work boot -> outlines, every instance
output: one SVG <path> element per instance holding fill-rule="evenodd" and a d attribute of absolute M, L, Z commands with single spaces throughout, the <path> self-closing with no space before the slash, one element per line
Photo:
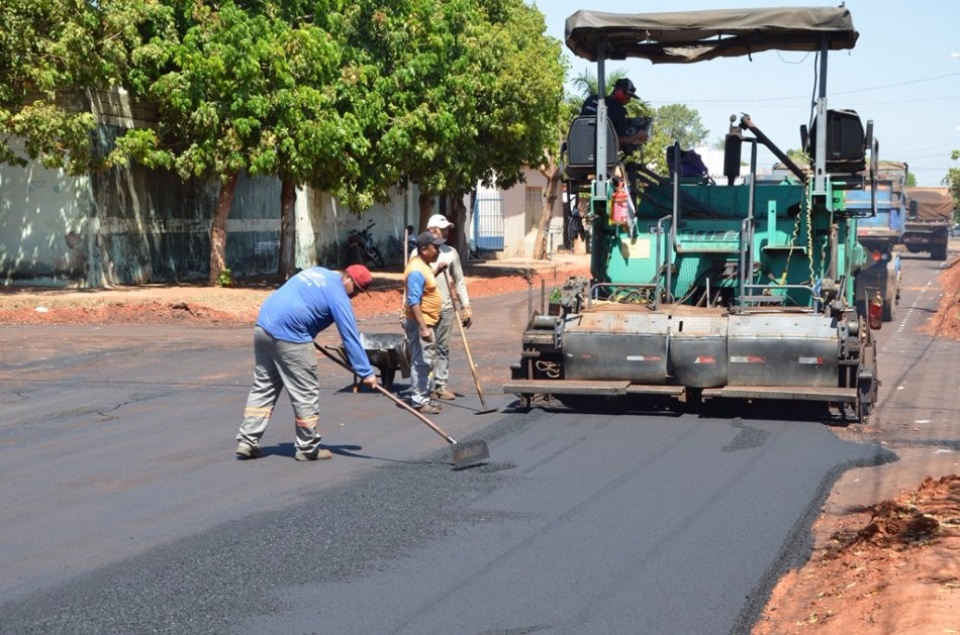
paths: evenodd
<path fill-rule="evenodd" d="M 238 459 L 255 459 L 262 456 L 262 450 L 257 446 L 253 446 L 241 440 L 236 450 L 236 455 Z"/>
<path fill-rule="evenodd" d="M 423 405 L 416 408 L 416 410 L 422 414 L 427 415 L 433 415 L 441 413 L 441 407 L 432 403 L 428 403 Z"/>
<path fill-rule="evenodd" d="M 300 461 L 326 460 L 332 458 L 332 452 L 326 449 L 318 447 L 317 449 L 311 452 L 305 453 L 298 449 L 295 454 L 295 460 Z"/>
<path fill-rule="evenodd" d="M 438 388 L 433 391 L 432 396 L 435 399 L 451 401 L 456 399 L 456 394 L 449 390 L 444 386 Z"/>

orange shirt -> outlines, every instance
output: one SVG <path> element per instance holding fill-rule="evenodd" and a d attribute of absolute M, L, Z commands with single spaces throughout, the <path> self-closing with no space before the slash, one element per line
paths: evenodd
<path fill-rule="evenodd" d="M 427 326 L 435 325 L 439 320 L 442 304 L 442 298 L 439 292 L 436 278 L 428 263 L 427 263 L 418 256 L 411 258 L 404 272 L 404 283 L 406 288 L 411 273 L 418 271 L 423 275 L 425 282 L 420 305 Z M 416 319 L 408 303 L 405 307 L 405 316 L 411 319 Z"/>

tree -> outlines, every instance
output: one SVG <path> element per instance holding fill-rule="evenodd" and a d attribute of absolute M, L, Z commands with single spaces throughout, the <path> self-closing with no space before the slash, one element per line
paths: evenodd
<path fill-rule="evenodd" d="M 682 150 L 690 149 L 702 144 L 709 135 L 709 130 L 704 127 L 696 110 L 682 104 L 668 104 L 658 108 L 654 116 L 653 131 L 652 137 L 643 149 L 643 157 L 649 167 L 655 172 L 662 174 L 668 173 L 666 158 L 667 149 L 672 146 L 675 141 L 679 143 Z"/>
<path fill-rule="evenodd" d="M 93 142 L 94 115 L 90 111 L 87 96 L 90 91 L 105 90 L 116 84 L 126 65 L 126 49 L 142 37 L 134 26 L 150 16 L 166 13 L 165 8 L 147 0 L 103 0 L 99 2 L 84 0 L 5 0 L 0 16 L 0 128 L 0 163 L 23 165 L 32 159 L 49 168 L 63 168 L 71 174 L 84 174 L 92 168 L 102 168 L 110 165 L 110 157 L 103 155 Z"/>
<path fill-rule="evenodd" d="M 539 260 L 547 257 L 546 236 L 560 190 L 562 174 L 558 165 L 562 134 L 566 132 L 565 121 L 561 123 L 563 80 L 565 69 L 562 63 L 559 42 L 544 35 L 545 23 L 542 14 L 523 3 L 513 3 L 501 28 L 490 31 L 492 36 L 489 42 L 481 42 L 479 51 L 485 54 L 490 80 L 490 96 L 482 103 L 488 108 L 480 113 L 488 125 L 488 132 L 481 135 L 484 140 L 474 154 L 477 169 L 483 181 L 506 187 L 518 181 L 524 164 L 535 166 L 546 179 L 547 187 L 544 193 L 533 257 Z"/>
<path fill-rule="evenodd" d="M 700 145 L 709 136 L 709 130 L 704 127 L 697 111 L 682 104 L 668 104 L 658 108 L 656 112 L 656 124 L 659 130 L 663 132 L 670 138 L 679 142 L 682 148 L 687 149 Z"/>
<path fill-rule="evenodd" d="M 812 162 L 810 156 L 802 150 L 798 149 L 788 149 L 786 152 L 787 157 L 793 161 L 797 165 L 801 167 L 811 165 Z"/>
<path fill-rule="evenodd" d="M 941 184 L 949 188 L 950 193 L 954 200 L 954 207 L 955 221 L 957 218 L 957 210 L 960 210 L 960 167 L 950 167 L 946 176 L 942 179 Z M 960 150 L 953 150 L 951 153 L 951 160 L 954 161 L 960 160 Z"/>
<path fill-rule="evenodd" d="M 543 35 L 545 28 L 542 14 L 521 0 L 474 1 L 409 0 L 397 3 L 389 13 L 382 10 L 382 2 L 363 0 L 345 12 L 345 38 L 352 67 L 346 72 L 357 77 L 367 96 L 367 107 L 380 115 L 365 118 L 364 136 L 370 143 L 370 150 L 361 160 L 361 175 L 353 186 L 340 192 L 349 206 L 362 209 L 384 195 L 392 184 L 419 184 L 421 224 L 432 210 L 434 196 L 445 195 L 458 199 L 479 181 L 506 187 L 521 179 L 523 165 L 540 165 L 546 148 L 556 143 L 556 124 L 562 84 L 559 43 Z"/>
<path fill-rule="evenodd" d="M 363 152 L 364 143 L 352 113 L 341 114 L 337 107 L 342 100 L 340 51 L 333 36 L 319 24 L 281 12 L 300 9 L 296 4 L 250 3 L 248 8 L 230 0 L 215 8 L 182 0 L 176 34 L 162 42 L 152 42 L 132 54 L 142 62 L 127 76 L 132 91 L 158 105 L 161 123 L 159 131 L 145 128 L 131 131 L 118 141 L 118 147 L 150 167 L 172 167 L 183 177 L 218 178 L 220 187 L 212 224 L 209 284 L 215 284 L 226 265 L 226 224 L 239 174 L 278 176 L 281 180 L 281 235 L 280 274 L 287 278 L 293 271 L 293 203 L 297 186 L 309 183 L 332 188 L 359 171 L 351 153 Z M 312 7 L 326 20 L 337 19 L 327 2 Z"/>

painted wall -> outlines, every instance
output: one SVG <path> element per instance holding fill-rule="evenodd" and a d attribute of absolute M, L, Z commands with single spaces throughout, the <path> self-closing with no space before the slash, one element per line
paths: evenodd
<path fill-rule="evenodd" d="M 518 258 L 531 258 L 533 254 L 533 246 L 542 207 L 542 197 L 547 187 L 547 180 L 539 171 L 527 168 L 524 172 L 525 182 L 521 182 L 509 189 L 500 191 L 503 202 L 504 236 L 504 249 L 500 252 L 494 252 L 484 255 L 495 259 Z M 560 196 L 552 214 L 562 222 L 562 206 Z M 539 192 L 528 198 L 528 188 L 533 188 Z"/>
<path fill-rule="evenodd" d="M 0 286 L 38 285 L 98 288 L 103 286 L 206 281 L 209 267 L 210 227 L 219 185 L 195 180 L 184 183 L 174 173 L 137 168 L 112 170 L 102 174 L 76 178 L 32 164 L 26 168 L 0 166 Z M 416 224 L 416 187 L 407 193 L 396 189 L 387 205 L 376 205 L 359 217 L 325 193 L 309 189 L 299 191 L 295 209 L 297 241 L 296 266 L 303 268 L 317 264 L 336 268 L 344 265 L 346 239 L 350 230 L 364 228 L 372 219 L 371 233 L 390 265 L 402 262 L 401 245 L 406 224 Z M 271 178 L 250 178 L 240 175 L 228 222 L 227 263 L 236 278 L 275 276 L 279 262 L 280 182 Z"/>
<path fill-rule="evenodd" d="M 76 178 L 32 163 L 25 168 L 0 166 L 0 282 L 4 285 L 28 285 L 98 287 L 110 285 L 205 280 L 209 264 L 209 233 L 218 184 L 196 181 L 182 182 L 174 173 L 134 167 Z M 277 271 L 278 256 L 276 252 L 280 187 L 276 179 L 239 179 L 228 228 L 227 259 L 238 275 L 262 275 Z M 107 135 L 118 132 L 104 129 L 100 132 Z"/>
<path fill-rule="evenodd" d="M 336 267 L 344 264 L 346 239 L 351 230 L 366 228 L 371 221 L 375 223 L 369 230 L 389 266 L 397 266 L 403 262 L 402 245 L 406 224 L 418 225 L 418 210 L 416 201 L 420 191 L 414 186 L 408 190 L 392 189 L 388 203 L 374 206 L 359 216 L 340 205 L 336 199 L 326 193 L 311 189 L 298 191 L 296 214 L 297 252 L 296 263 L 301 269 L 318 264 Z M 279 220 L 275 230 L 279 236 Z"/>

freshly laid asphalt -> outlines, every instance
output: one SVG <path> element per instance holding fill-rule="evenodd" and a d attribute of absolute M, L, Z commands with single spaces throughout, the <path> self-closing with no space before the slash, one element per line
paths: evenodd
<path fill-rule="evenodd" d="M 707 408 L 690 414 L 672 410 L 571 412 L 561 408 L 518 412 L 499 386 L 517 357 L 528 301 L 525 293 L 475 301 L 475 325 L 469 332 L 473 355 L 487 381 L 484 396 L 499 412 L 483 415 L 462 352 L 455 343 L 454 387 L 462 396 L 432 419 L 458 440 L 482 438 L 490 445 L 491 461 L 473 468 L 453 471 L 447 443 L 381 395 L 351 393 L 349 376 L 331 363 L 319 362 L 324 399 L 321 427 L 334 459 L 310 464 L 293 461 L 291 412 L 283 395 L 266 438 L 264 459 L 236 461 L 233 439 L 252 372 L 251 330 L 157 327 L 10 327 L 0 333 L 0 506 L 4 511 L 0 527 L 0 633 L 717 633 L 746 632 L 780 573 L 802 561 L 809 547 L 809 526 L 837 477 L 849 466 L 878 464 L 894 457 L 879 445 L 842 440 L 819 420 L 782 409 Z M 361 323 L 364 332 L 392 332 L 399 329 L 393 314 Z"/>

